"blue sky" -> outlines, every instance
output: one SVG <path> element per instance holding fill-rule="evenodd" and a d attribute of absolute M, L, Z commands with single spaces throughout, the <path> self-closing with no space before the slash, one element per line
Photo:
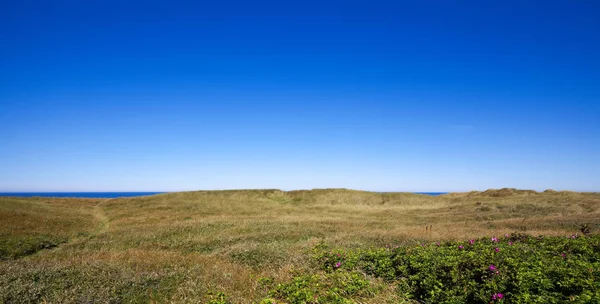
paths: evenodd
<path fill-rule="evenodd" d="M 0 10 L 0 191 L 169 191 L 207 189 L 260 188 L 301 189 L 339 187 L 379 191 L 463 191 L 505 187 L 589 191 L 600 191 L 600 24 L 600 1 L 305 1 L 294 3 L 286 1 L 24 1 L 3 1 Z"/>

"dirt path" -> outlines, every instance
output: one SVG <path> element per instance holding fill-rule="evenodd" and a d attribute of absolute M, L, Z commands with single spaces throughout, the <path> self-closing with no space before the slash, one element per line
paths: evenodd
<path fill-rule="evenodd" d="M 102 205 L 112 200 L 113 199 L 109 199 L 102 201 L 95 205 L 93 211 L 93 215 L 100 223 L 100 224 L 96 231 L 89 236 L 91 237 L 104 233 L 108 230 L 110 226 L 110 222 L 103 209 L 102 210 Z"/>

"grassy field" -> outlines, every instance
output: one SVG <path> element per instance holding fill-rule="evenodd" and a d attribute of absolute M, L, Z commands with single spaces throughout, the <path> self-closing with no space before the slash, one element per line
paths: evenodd
<path fill-rule="evenodd" d="M 260 303 L 265 297 L 285 304 L 285 299 L 269 291 L 279 284 L 286 284 L 303 275 L 326 275 L 313 260 L 315 248 L 324 247 L 351 252 L 364 249 L 458 241 L 505 235 L 514 232 L 550 236 L 569 236 L 579 232 L 584 224 L 594 233 L 600 229 L 600 194 L 550 191 L 538 192 L 509 189 L 449 194 L 436 197 L 405 193 L 377 193 L 338 189 L 304 191 L 254 190 L 181 192 L 134 198 L 98 199 L 0 198 L 0 303 L 130 303 L 165 302 L 188 303 Z M 352 300 L 367 303 L 398 303 L 405 299 L 382 278 L 363 274 L 373 287 L 371 291 L 347 296 Z M 331 281 L 344 282 L 352 277 L 331 277 Z"/>

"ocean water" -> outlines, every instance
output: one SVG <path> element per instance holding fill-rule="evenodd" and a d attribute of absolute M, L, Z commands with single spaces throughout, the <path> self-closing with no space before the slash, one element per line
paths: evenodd
<path fill-rule="evenodd" d="M 437 196 L 440 195 L 449 193 L 447 192 L 415 192 L 415 194 L 421 194 L 433 196 Z"/>
<path fill-rule="evenodd" d="M 166 192 L 6 192 L 4 193 L 0 193 L 0 196 L 25 197 L 48 197 L 71 198 L 111 198 L 128 197 L 145 196 L 163 193 Z"/>
<path fill-rule="evenodd" d="M 3 192 L 5 193 L 0 192 L 0 196 L 25 197 L 48 197 L 71 198 L 109 198 L 130 197 L 145 196 L 157 194 L 166 193 L 167 192 Z M 414 192 L 417 194 L 421 194 L 435 196 L 448 193 L 446 192 Z"/>

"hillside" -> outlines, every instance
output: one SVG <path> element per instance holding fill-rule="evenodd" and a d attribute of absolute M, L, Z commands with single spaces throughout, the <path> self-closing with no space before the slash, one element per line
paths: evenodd
<path fill-rule="evenodd" d="M 541 192 L 506 189 L 432 196 L 404 193 L 378 193 L 340 189 L 319 189 L 310 191 L 246 190 L 178 192 L 144 197 L 101 200 L 94 199 L 0 198 L 0 303 L 40 302 L 65 303 L 96 302 L 102 303 L 157 302 L 216 302 L 224 298 L 233 303 L 257 303 L 269 296 L 269 282 L 287 282 L 297 275 L 316 272 L 311 255 L 320 246 L 348 251 L 389 246 L 412 246 L 423 243 L 460 241 L 503 235 L 515 232 L 532 235 L 567 236 L 580 233 L 583 225 L 593 232 L 600 230 L 600 194 L 550 191 Z M 401 298 L 390 289 L 382 289 L 376 292 L 355 295 L 366 303 L 381 303 Z M 373 284 L 385 286 L 380 279 L 372 278 Z"/>

